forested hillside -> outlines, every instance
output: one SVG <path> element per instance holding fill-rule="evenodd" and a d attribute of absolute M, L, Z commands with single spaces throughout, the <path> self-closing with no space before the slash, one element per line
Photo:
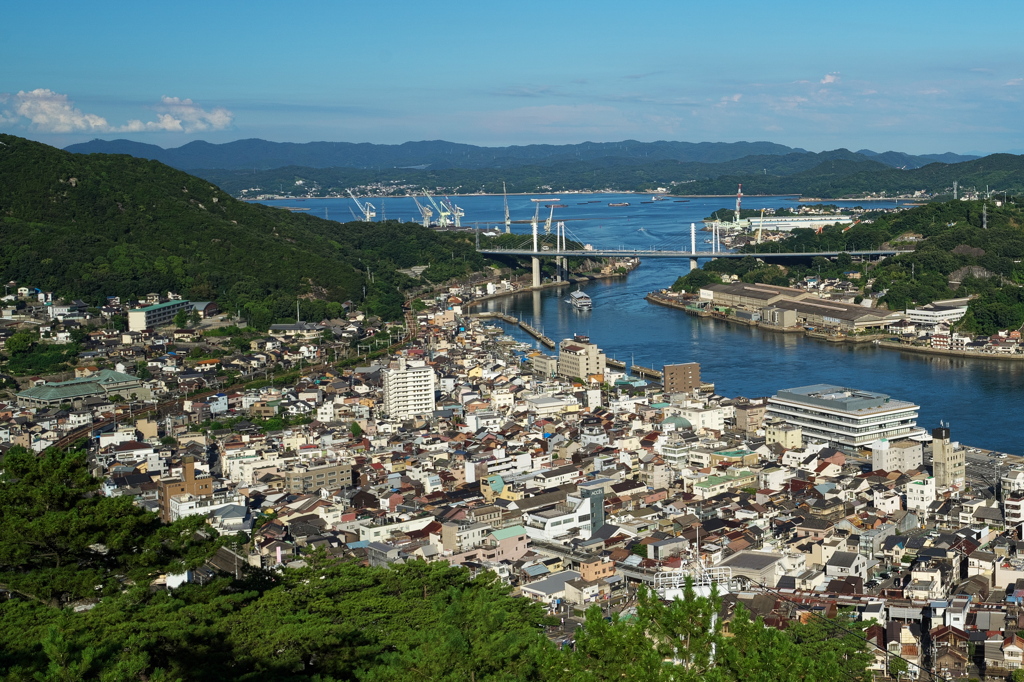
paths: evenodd
<path fill-rule="evenodd" d="M 1024 202 L 1011 196 L 1007 202 L 955 201 L 936 203 L 901 212 L 865 214 L 863 221 L 848 229 L 841 226 L 825 227 L 820 233 L 813 230 L 795 230 L 783 241 L 743 247 L 753 256 L 749 259 L 711 261 L 701 270 L 681 278 L 676 286 L 692 290 L 717 278 L 717 273 L 737 274 L 745 281 L 787 285 L 809 274 L 849 279 L 862 287 L 863 296 L 879 295 L 878 303 L 896 311 L 937 300 L 972 295 L 968 313 L 958 324 L 962 331 L 986 334 L 1024 326 Z M 855 263 L 845 254 L 836 261 L 819 258 L 800 264 L 789 264 L 784 268 L 756 260 L 756 254 L 774 251 L 852 251 L 878 248 L 885 244 L 896 244 L 914 251 L 887 259 L 879 263 Z"/>
<path fill-rule="evenodd" d="M 418 225 L 393 222 L 341 224 L 236 200 L 209 182 L 156 162 L 119 155 L 78 155 L 9 135 L 0 135 L 0 217 L 4 229 L 0 247 L 0 278 L 100 304 L 106 296 L 136 297 L 152 292 L 175 291 L 192 300 L 217 300 L 225 310 L 241 309 L 250 320 L 264 325 L 277 318 L 294 317 L 295 299 L 303 297 L 308 318 L 341 310 L 325 306 L 352 299 L 370 312 L 394 319 L 401 314 L 402 290 L 413 282 L 394 270 L 417 265 L 435 265 L 427 274 L 443 279 L 485 266 L 467 236 L 435 232 Z"/>
<path fill-rule="evenodd" d="M 94 680 L 124 682 L 300 680 L 390 682 L 403 679 L 453 682 L 743 681 L 824 682 L 870 679 L 864 669 L 873 658 L 860 631 L 864 623 L 818 617 L 777 630 L 752 621 L 741 605 L 725 606 L 720 600 L 694 597 L 668 604 L 642 592 L 634 613 L 604 619 L 599 605 L 592 606 L 571 647 L 561 648 L 547 637 L 547 626 L 555 624 L 540 605 L 516 596 L 489 571 L 473 578 L 468 569 L 441 562 L 370 568 L 353 559 L 329 559 L 321 549 L 305 553 L 301 566 L 275 571 L 248 568 L 240 578 L 220 577 L 205 585 L 186 585 L 172 591 L 150 586 L 155 577 L 194 566 L 222 546 L 239 549 L 248 538 L 196 535 L 203 519 L 197 515 L 162 528 L 154 515 L 132 505 L 130 498 L 91 495 L 99 483 L 88 475 L 84 452 L 47 452 L 42 458 L 17 446 L 7 453 L 0 478 L 0 678 L 9 682 Z"/>

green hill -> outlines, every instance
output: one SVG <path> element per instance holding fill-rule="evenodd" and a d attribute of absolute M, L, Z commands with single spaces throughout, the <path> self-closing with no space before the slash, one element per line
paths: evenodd
<path fill-rule="evenodd" d="M 957 201 L 935 202 L 905 211 L 869 213 L 853 227 L 837 225 L 820 230 L 795 229 L 782 241 L 741 247 L 752 258 L 739 260 L 716 259 L 676 281 L 676 289 L 694 290 L 718 279 L 717 272 L 737 276 L 746 282 L 789 285 L 809 275 L 849 279 L 862 289 L 861 296 L 877 296 L 879 304 L 895 311 L 947 298 L 972 296 L 966 316 L 956 324 L 957 330 L 986 335 L 1002 330 L 1022 328 L 1024 318 L 1024 200 L 1009 196 L 1005 202 Z M 757 260 L 754 256 L 775 251 L 797 252 L 852 251 L 877 248 L 897 242 L 915 246 L 913 251 L 872 263 L 855 263 L 847 254 L 834 260 L 810 257 L 804 262 L 788 262 L 784 268 Z"/>
<path fill-rule="evenodd" d="M 433 232 L 418 225 L 394 222 L 342 224 L 236 200 L 211 183 L 156 162 L 122 155 L 77 155 L 10 135 L 0 135 L 0 209 L 4 238 L 0 243 L 0 277 L 99 305 L 106 296 L 134 297 L 151 292 L 175 291 L 193 300 L 215 300 L 228 309 L 242 309 L 254 322 L 266 324 L 272 319 L 294 317 L 295 301 L 301 296 L 303 319 L 315 319 L 340 311 L 339 303 L 351 299 L 370 312 L 391 318 L 401 315 L 401 289 L 413 283 L 394 270 L 415 265 L 432 265 L 440 279 L 485 266 L 467 237 Z"/>

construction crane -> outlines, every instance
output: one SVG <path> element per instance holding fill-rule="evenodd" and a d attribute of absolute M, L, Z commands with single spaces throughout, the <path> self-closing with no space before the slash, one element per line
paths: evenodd
<path fill-rule="evenodd" d="M 424 227 L 429 228 L 431 223 L 431 218 L 433 214 L 433 210 L 428 206 L 424 206 L 414 195 L 413 198 L 416 205 L 421 214 Z"/>
<path fill-rule="evenodd" d="M 375 207 L 370 202 L 362 202 L 355 196 L 351 190 L 346 190 L 356 204 L 363 215 L 363 220 L 366 222 L 371 222 L 376 215 Z"/>
<path fill-rule="evenodd" d="M 465 215 L 464 210 L 456 205 L 447 196 L 441 203 L 443 206 L 449 210 L 452 216 L 456 228 L 461 228 L 461 218 Z"/>
<path fill-rule="evenodd" d="M 550 235 L 551 233 L 554 206 L 550 206 L 550 212 L 548 217 L 545 223 L 544 230 L 546 235 Z"/>
<path fill-rule="evenodd" d="M 450 212 L 442 206 L 439 206 L 432 196 L 424 190 L 424 195 L 430 202 L 438 214 L 437 226 L 442 229 L 448 227 L 450 223 Z"/>

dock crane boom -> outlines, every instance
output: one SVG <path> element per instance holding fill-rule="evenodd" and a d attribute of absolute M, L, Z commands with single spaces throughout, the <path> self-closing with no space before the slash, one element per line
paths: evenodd
<path fill-rule="evenodd" d="M 370 202 L 361 202 L 353 193 L 350 189 L 346 191 L 359 208 L 365 222 L 371 222 L 376 215 L 375 207 Z"/>
<path fill-rule="evenodd" d="M 451 222 L 449 220 L 451 213 L 442 206 L 439 206 L 435 199 L 424 190 L 424 195 L 430 202 L 439 215 L 437 225 L 441 228 L 447 228 Z"/>
<path fill-rule="evenodd" d="M 442 202 L 443 206 L 447 208 L 450 212 L 454 221 L 455 228 L 461 228 L 461 218 L 465 215 L 464 210 L 456 205 L 446 196 Z"/>
<path fill-rule="evenodd" d="M 421 214 L 423 222 L 423 226 L 429 228 L 432 215 L 433 215 L 433 210 L 428 206 L 424 206 L 414 195 L 413 198 L 416 205 Z"/>

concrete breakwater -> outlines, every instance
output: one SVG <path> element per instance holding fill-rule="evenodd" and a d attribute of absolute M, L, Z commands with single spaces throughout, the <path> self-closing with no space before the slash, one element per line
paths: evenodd
<path fill-rule="evenodd" d="M 480 303 L 534 291 L 557 288 L 594 281 L 620 278 L 626 276 L 640 265 L 639 259 L 628 259 L 628 261 L 619 263 L 619 267 L 625 269 L 625 272 L 615 272 L 584 275 L 577 275 L 562 281 L 543 283 L 537 288 L 526 286 L 507 291 L 502 291 L 487 295 L 481 296 L 465 302 L 462 307 L 467 310 Z"/>
<path fill-rule="evenodd" d="M 484 319 L 497 319 L 510 324 L 515 324 L 549 348 L 554 348 L 556 344 L 553 340 L 524 321 L 504 313 L 496 312 L 485 312 L 481 313 L 471 314 L 472 317 Z"/>

